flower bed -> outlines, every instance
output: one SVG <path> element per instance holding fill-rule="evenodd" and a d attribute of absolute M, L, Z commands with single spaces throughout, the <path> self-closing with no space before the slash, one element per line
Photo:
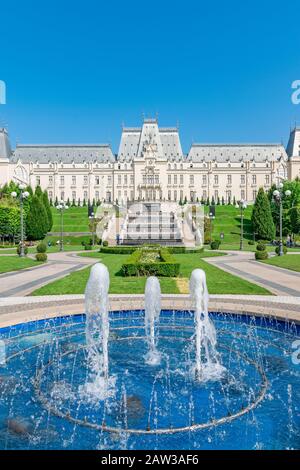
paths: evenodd
<path fill-rule="evenodd" d="M 148 276 L 152 275 L 164 277 L 177 277 L 179 274 L 180 266 L 166 248 L 155 249 L 144 248 L 140 249 L 137 249 L 126 261 L 122 266 L 121 273 L 124 276 Z"/>

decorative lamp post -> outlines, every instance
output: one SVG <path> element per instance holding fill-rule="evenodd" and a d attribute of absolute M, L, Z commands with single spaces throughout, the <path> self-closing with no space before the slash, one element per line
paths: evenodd
<path fill-rule="evenodd" d="M 282 233 L 283 217 L 283 213 L 282 200 L 284 196 L 289 197 L 291 196 L 291 190 L 286 190 L 283 194 L 283 183 L 279 183 L 278 185 L 278 189 L 277 189 L 273 192 L 273 196 L 274 200 L 279 204 L 280 213 L 279 211 L 280 234 L 279 251 L 279 256 L 283 256 L 283 240 Z"/>
<path fill-rule="evenodd" d="M 95 244 L 95 216 L 93 211 L 89 217 L 90 223 L 91 223 L 92 233 L 92 245 L 94 248 Z"/>
<path fill-rule="evenodd" d="M 61 219 L 61 234 L 60 247 L 60 251 L 63 251 L 63 230 L 64 226 L 63 225 L 63 221 L 64 211 L 68 209 L 68 205 L 63 201 L 59 201 L 61 202 L 55 207 L 60 211 Z"/>
<path fill-rule="evenodd" d="M 212 227 L 213 223 L 212 222 L 215 218 L 214 214 L 211 212 L 209 212 L 210 226 L 210 243 L 212 243 Z"/>
<path fill-rule="evenodd" d="M 24 200 L 29 197 L 29 192 L 24 190 L 26 189 L 26 184 L 21 184 L 19 185 L 20 193 L 19 197 L 20 205 L 20 224 L 21 228 L 20 247 L 20 252 L 19 256 L 22 257 L 26 256 L 25 255 L 24 244 L 24 223 L 23 204 Z M 11 194 L 12 197 L 17 198 L 18 196 L 17 194 L 14 190 Z"/>
<path fill-rule="evenodd" d="M 240 249 L 242 252 L 243 248 L 243 243 L 244 229 L 243 225 L 244 219 L 244 211 L 247 207 L 247 202 L 242 199 L 241 199 L 238 204 L 240 208 L 241 214 L 241 224 L 240 241 Z"/>

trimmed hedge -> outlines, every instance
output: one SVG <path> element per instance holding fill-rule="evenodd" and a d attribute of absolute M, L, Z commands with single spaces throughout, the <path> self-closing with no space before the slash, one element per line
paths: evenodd
<path fill-rule="evenodd" d="M 161 245 L 143 245 L 142 247 L 132 246 L 110 246 L 106 247 L 102 246 L 98 252 L 113 254 L 131 254 L 136 251 L 144 248 L 148 250 L 152 248 L 154 250 L 158 250 L 162 249 Z M 197 248 L 190 248 L 183 246 L 172 246 L 163 248 L 169 251 L 169 253 L 174 254 L 188 254 L 203 253 L 205 247 Z"/>
<path fill-rule="evenodd" d="M 17 254 L 20 255 L 21 253 L 21 246 L 20 244 L 17 248 Z M 24 254 L 27 255 L 28 253 L 28 248 L 25 244 L 24 249 Z"/>
<path fill-rule="evenodd" d="M 167 248 L 170 253 L 175 254 L 186 254 L 203 253 L 204 249 L 204 247 L 198 248 L 190 248 L 183 246 L 172 246 L 174 247 L 169 247 Z"/>
<path fill-rule="evenodd" d="M 42 262 L 46 262 L 47 260 L 47 254 L 45 253 L 37 253 L 36 256 L 36 260 Z"/>
<path fill-rule="evenodd" d="M 266 251 L 256 251 L 255 254 L 255 259 L 258 260 L 264 260 L 268 259 L 268 252 Z"/>
<path fill-rule="evenodd" d="M 287 248 L 284 244 L 283 247 L 283 253 L 284 255 L 287 254 L 288 249 Z M 276 254 L 279 256 L 280 251 L 280 247 L 278 245 L 275 249 Z"/>
<path fill-rule="evenodd" d="M 176 262 L 170 253 L 167 248 L 159 248 L 159 253 L 161 261 L 149 263 L 143 263 L 141 260 L 144 252 L 149 250 L 138 249 L 131 254 L 131 255 L 121 267 L 121 274 L 126 277 L 131 276 L 149 276 L 153 275 L 163 277 L 178 277 L 180 269 L 180 264 Z"/>
<path fill-rule="evenodd" d="M 42 242 L 41 242 L 37 245 L 36 249 L 38 254 L 39 253 L 46 253 L 47 249 L 47 247 L 46 243 Z"/>
<path fill-rule="evenodd" d="M 264 243 L 260 242 L 259 244 L 258 242 L 256 249 L 258 250 L 256 251 L 264 252 L 266 249 L 266 247 Z"/>
<path fill-rule="evenodd" d="M 103 253 L 114 254 L 131 254 L 137 250 L 137 247 L 131 246 L 102 246 L 99 251 L 99 252 Z"/>
<path fill-rule="evenodd" d="M 212 250 L 218 250 L 220 246 L 221 243 L 220 240 L 215 240 L 211 242 L 210 246 Z"/>

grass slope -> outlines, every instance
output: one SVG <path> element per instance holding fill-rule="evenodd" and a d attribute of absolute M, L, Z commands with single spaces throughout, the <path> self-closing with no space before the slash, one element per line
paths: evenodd
<path fill-rule="evenodd" d="M 227 273 L 214 266 L 212 266 L 205 262 L 205 257 L 218 255 L 215 253 L 204 253 L 200 255 L 190 254 L 179 254 L 174 256 L 181 265 L 181 277 L 187 279 L 194 268 L 201 268 L 205 270 L 207 277 L 208 287 L 211 294 L 270 294 L 266 289 Z M 111 279 L 110 286 L 110 293 L 118 294 L 119 293 L 133 294 L 144 293 L 146 277 L 123 277 L 118 274 L 124 259 L 126 259 L 127 255 L 118 255 L 98 253 L 92 253 L 90 254 L 84 254 L 98 259 L 108 267 Z M 71 274 L 62 279 L 53 282 L 34 291 L 32 295 L 83 294 L 89 275 L 90 267 L 85 269 Z M 180 293 L 176 279 L 172 278 L 160 278 L 162 293 Z"/>
<path fill-rule="evenodd" d="M 89 226 L 88 211 L 87 207 L 71 207 L 64 212 L 63 223 L 65 232 L 89 232 Z M 60 232 L 61 228 L 61 217 L 60 213 L 56 208 L 52 207 L 53 225 L 51 232 Z"/>

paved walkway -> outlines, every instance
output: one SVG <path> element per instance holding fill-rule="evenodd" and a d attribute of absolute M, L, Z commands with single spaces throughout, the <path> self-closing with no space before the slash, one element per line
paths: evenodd
<path fill-rule="evenodd" d="M 0 297 L 19 296 L 25 296 L 43 285 L 65 276 L 74 271 L 76 271 L 93 264 L 99 260 L 95 259 L 78 256 L 74 252 L 48 253 L 48 262 L 39 266 L 12 272 L 6 273 L 0 275 Z"/>
<path fill-rule="evenodd" d="M 232 274 L 236 275 L 249 281 L 260 285 L 264 287 L 274 294 L 284 296 L 300 296 L 300 273 L 266 264 L 255 261 L 254 254 L 253 252 L 244 252 L 228 251 L 226 256 L 215 257 L 211 258 L 205 258 L 204 261 L 214 265 Z"/>

